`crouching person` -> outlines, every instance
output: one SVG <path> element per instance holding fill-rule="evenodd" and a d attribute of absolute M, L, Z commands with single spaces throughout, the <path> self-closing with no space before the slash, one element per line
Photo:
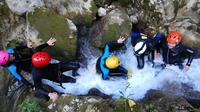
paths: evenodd
<path fill-rule="evenodd" d="M 62 87 L 62 83 L 75 83 L 76 81 L 76 79 L 72 78 L 73 77 L 63 75 L 62 73 L 69 70 L 73 70 L 75 73 L 77 69 L 78 71 L 79 65 L 78 63 L 70 63 L 66 62 L 54 63 L 55 64 L 50 63 L 51 57 L 50 59 L 50 55 L 46 52 L 44 52 L 40 51 L 42 52 L 37 52 L 33 54 L 32 59 L 32 63 L 34 67 L 33 67 L 32 71 L 32 75 L 36 92 L 37 92 L 40 94 L 45 96 L 53 101 L 57 100 L 58 96 L 58 93 L 56 92 L 49 92 L 42 87 L 42 79 L 48 79 L 48 80 L 56 82 L 61 84 Z"/>

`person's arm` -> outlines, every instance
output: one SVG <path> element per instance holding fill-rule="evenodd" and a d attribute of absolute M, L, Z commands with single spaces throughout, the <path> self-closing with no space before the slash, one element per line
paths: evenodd
<path fill-rule="evenodd" d="M 184 52 L 188 55 L 188 59 L 186 65 L 189 66 L 190 66 L 192 62 L 194 57 L 196 54 L 195 50 L 191 48 L 185 47 L 184 50 Z"/>
<path fill-rule="evenodd" d="M 11 64 L 12 65 L 8 66 L 8 69 L 11 74 L 20 81 L 22 81 L 22 77 L 16 70 L 16 69 L 15 65 Z"/>
<path fill-rule="evenodd" d="M 34 49 L 35 52 L 40 51 L 41 51 L 49 45 L 46 43 L 44 44 L 42 44 L 38 46 Z"/>
<path fill-rule="evenodd" d="M 54 38 L 50 38 L 46 43 L 41 45 L 37 47 L 36 47 L 34 51 L 37 52 L 37 51 L 41 51 L 48 46 L 54 46 L 56 41 L 56 39 Z"/>
<path fill-rule="evenodd" d="M 25 79 L 21 74 L 16 71 L 16 69 L 15 65 L 11 64 L 12 65 L 8 66 L 8 69 L 11 74 L 17 79 L 20 81 L 22 81 L 25 85 L 29 86 L 30 84 L 32 87 L 32 84 Z"/>
<path fill-rule="evenodd" d="M 131 42 L 132 46 L 136 46 L 135 45 L 140 37 L 141 37 L 141 34 L 138 32 L 133 32 L 131 35 Z"/>
<path fill-rule="evenodd" d="M 157 33 L 153 39 L 152 42 L 152 48 L 153 46 L 157 53 L 160 53 L 160 48 L 161 50 L 164 39 L 165 36 L 163 34 L 159 33 Z"/>
<path fill-rule="evenodd" d="M 109 51 L 112 52 L 116 50 L 118 50 L 126 44 L 124 44 L 125 38 L 124 37 L 120 37 L 117 41 L 112 41 L 107 43 L 107 44 L 109 47 Z"/>

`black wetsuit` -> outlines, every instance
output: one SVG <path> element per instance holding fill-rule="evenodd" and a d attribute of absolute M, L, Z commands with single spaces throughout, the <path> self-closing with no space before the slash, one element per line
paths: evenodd
<path fill-rule="evenodd" d="M 80 67 L 78 62 L 59 62 L 61 63 L 49 64 L 48 66 L 41 68 L 37 68 L 33 67 L 32 74 L 34 82 L 34 84 L 35 88 L 38 93 L 43 95 L 47 97 L 49 92 L 42 87 L 42 79 L 46 79 L 59 83 L 59 84 L 68 82 L 73 83 L 77 82 L 75 81 L 77 80 L 73 78 L 68 76 L 63 75 L 62 73 L 69 70 L 74 70 L 72 71 L 73 75 L 77 75 L 76 71 L 77 71 L 79 67 Z"/>
<path fill-rule="evenodd" d="M 182 56 L 186 54 L 187 56 L 188 54 L 188 60 L 186 64 L 186 65 L 190 66 L 195 55 L 196 54 L 194 49 L 189 48 L 182 45 L 181 43 L 175 46 L 174 48 L 170 49 L 168 48 L 167 41 L 164 45 L 163 50 L 163 60 L 165 63 L 166 64 L 174 64 L 180 66 L 178 67 L 182 69 L 183 67 L 182 62 L 183 64 L 183 60 Z"/>
<path fill-rule="evenodd" d="M 112 76 L 127 76 L 128 71 L 124 68 L 121 66 L 118 67 L 114 69 L 111 69 L 107 68 L 104 64 L 103 66 L 108 69 L 109 69 L 109 74 L 107 75 Z M 109 52 L 114 52 L 112 51 L 119 50 L 123 45 L 124 47 L 124 43 L 120 44 L 116 42 L 118 41 L 112 41 L 110 42 L 106 43 L 108 44 L 104 44 L 109 46 Z M 96 66 L 97 73 L 101 73 L 102 74 L 102 78 L 105 79 L 107 79 L 103 77 L 104 73 L 101 69 L 100 65 L 101 61 L 100 61 L 102 57 L 103 56 L 99 57 L 97 61 Z M 104 48 L 105 50 L 105 45 Z"/>
<path fill-rule="evenodd" d="M 147 38 L 142 38 L 142 37 L 141 33 L 135 32 L 131 34 L 131 43 L 133 47 L 139 42 L 141 41 L 145 42 L 146 46 L 147 44 L 147 48 L 146 50 L 143 54 L 138 56 L 137 54 L 136 56 L 138 65 L 136 66 L 140 69 L 142 69 L 144 66 L 144 57 L 147 56 L 148 56 L 148 60 L 152 62 L 153 62 L 154 58 L 154 53 L 156 49 L 159 53 L 160 50 L 159 49 L 161 48 L 164 36 L 165 35 L 163 35 L 159 33 L 156 33 L 158 34 L 154 37 L 153 38 L 145 36 L 143 36 Z"/>

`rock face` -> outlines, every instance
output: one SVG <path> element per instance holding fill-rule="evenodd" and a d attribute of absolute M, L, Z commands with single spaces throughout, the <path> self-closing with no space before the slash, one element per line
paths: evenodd
<path fill-rule="evenodd" d="M 20 15 L 21 14 L 26 13 L 24 12 L 29 12 L 33 10 L 34 10 L 34 8 L 43 6 L 44 4 L 42 0 L 33 0 L 35 1 L 31 0 L 6 0 L 6 2 L 8 6 L 12 11 L 13 12 Z"/>
<path fill-rule="evenodd" d="M 4 37 L 11 26 L 16 22 L 18 18 L 15 16 L 14 15 L 9 9 L 5 2 L 6 1 L 1 1 L 0 4 L 0 38 L 1 40 L 3 36 Z"/>
<path fill-rule="evenodd" d="M 94 0 L 68 0 L 67 5 L 68 17 L 74 21 L 74 23 L 79 24 L 81 23 L 86 24 L 91 24 L 97 12 L 97 8 L 93 1 Z"/>
<path fill-rule="evenodd" d="M 59 14 L 63 15 L 68 18 L 72 20 L 75 24 L 85 24 L 90 25 L 96 14 L 97 10 L 97 8 L 93 1 L 94 0 L 44 0 L 46 5 L 49 9 L 55 9 Z"/>
<path fill-rule="evenodd" d="M 131 31 L 131 21 L 129 20 L 129 16 L 127 15 L 123 9 L 117 8 L 115 9 L 110 11 L 107 15 L 102 18 L 92 26 L 91 30 L 90 28 L 89 36 L 92 40 L 95 46 L 98 47 L 102 47 L 103 45 L 104 44 L 109 41 L 118 39 L 120 36 L 125 35 L 129 35 Z M 126 37 L 128 36 L 124 36 Z"/>
<path fill-rule="evenodd" d="M 38 38 L 43 40 L 43 42 L 47 41 L 51 36 L 54 36 L 57 40 L 56 45 L 53 49 L 52 47 L 50 51 L 52 54 L 52 56 L 61 59 L 61 57 L 70 59 L 70 58 L 74 58 L 76 53 L 77 39 L 77 31 L 75 25 L 69 20 L 65 20 L 65 18 L 64 17 L 59 15 L 54 12 L 50 12 L 50 11 L 43 8 L 38 8 L 40 9 L 35 10 L 35 12 L 31 14 L 30 12 L 28 19 L 30 23 L 30 26 L 32 26 L 39 32 L 38 37 Z M 60 57 L 56 57 L 58 56 L 60 56 Z"/>
<path fill-rule="evenodd" d="M 145 97 L 142 102 L 143 105 L 145 109 L 152 110 L 157 110 L 159 112 L 161 111 L 166 112 L 170 112 L 174 111 L 179 112 L 183 112 L 194 111 L 194 108 L 183 98 L 174 96 L 171 94 L 162 93 L 162 92 L 154 90 L 150 90 L 145 96 Z"/>

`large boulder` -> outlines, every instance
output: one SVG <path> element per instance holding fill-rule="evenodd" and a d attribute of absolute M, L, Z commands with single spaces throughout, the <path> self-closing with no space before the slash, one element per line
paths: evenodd
<path fill-rule="evenodd" d="M 67 5 L 68 16 L 69 18 L 75 21 L 75 23 L 80 23 L 91 24 L 92 22 L 92 21 L 96 15 L 97 11 L 97 9 L 96 5 L 95 5 L 93 0 L 68 0 L 68 7 Z"/>
<path fill-rule="evenodd" d="M 6 0 L 6 2 L 8 6 L 11 10 L 13 12 L 20 15 L 24 13 L 29 12 L 33 10 L 37 7 L 40 7 L 44 5 L 43 0 Z"/>
<path fill-rule="evenodd" d="M 93 0 L 55 0 L 44 0 L 47 8 L 51 9 L 55 9 L 59 14 L 63 15 L 68 18 L 72 20 L 75 24 L 83 24 L 90 25 L 95 17 L 97 12 L 97 8 Z"/>
<path fill-rule="evenodd" d="M 6 47 L 11 47 L 21 45 L 25 45 L 28 40 L 32 42 L 33 42 L 33 46 L 35 47 L 45 42 L 52 36 L 53 36 L 57 39 L 56 46 L 54 47 L 49 48 L 49 50 L 47 49 L 48 52 L 50 52 L 52 57 L 58 59 L 63 60 L 70 59 L 74 59 L 76 58 L 77 40 L 77 31 L 76 27 L 71 20 L 67 19 L 62 16 L 61 16 L 54 12 L 50 12 L 50 11 L 43 8 L 37 8 L 33 13 L 29 13 L 27 17 L 27 21 L 22 21 L 14 26 L 13 28 L 12 26 L 12 32 L 10 33 L 2 39 L 3 46 Z"/>
<path fill-rule="evenodd" d="M 145 109 L 145 110 L 149 111 L 153 111 L 154 110 L 158 112 L 170 112 L 174 111 L 179 112 L 188 112 L 193 111 L 195 110 L 193 106 L 188 103 L 184 98 L 175 96 L 172 94 L 167 94 L 160 91 L 154 90 L 149 90 L 147 94 L 146 94 L 144 99 L 141 102 L 141 103 Z"/>
<path fill-rule="evenodd" d="M 102 47 L 103 45 L 104 44 L 109 41 L 118 39 L 119 37 L 123 35 L 124 37 L 126 34 L 126 37 L 130 34 L 131 30 L 131 25 L 132 27 L 131 20 L 130 22 L 129 17 L 126 13 L 122 8 L 117 8 L 115 9 L 110 11 L 107 15 L 103 17 L 93 25 L 91 29 L 90 28 L 89 36 L 93 42 L 92 43 L 97 47 Z"/>
<path fill-rule="evenodd" d="M 57 39 L 56 46 L 52 48 L 51 48 L 50 52 L 51 52 L 53 57 L 56 57 L 60 59 L 74 59 L 76 55 L 77 41 L 77 32 L 76 27 L 73 23 L 73 22 L 68 19 L 66 19 L 62 16 L 61 16 L 54 12 L 43 8 L 39 8 L 34 11 L 34 12 L 29 14 L 28 19 L 30 23 L 30 26 L 33 26 L 39 33 L 38 38 L 43 40 L 43 42 L 47 41 L 51 36 L 53 36 Z M 58 56 L 60 57 L 57 57 Z M 64 58 L 61 58 L 62 57 Z"/>

